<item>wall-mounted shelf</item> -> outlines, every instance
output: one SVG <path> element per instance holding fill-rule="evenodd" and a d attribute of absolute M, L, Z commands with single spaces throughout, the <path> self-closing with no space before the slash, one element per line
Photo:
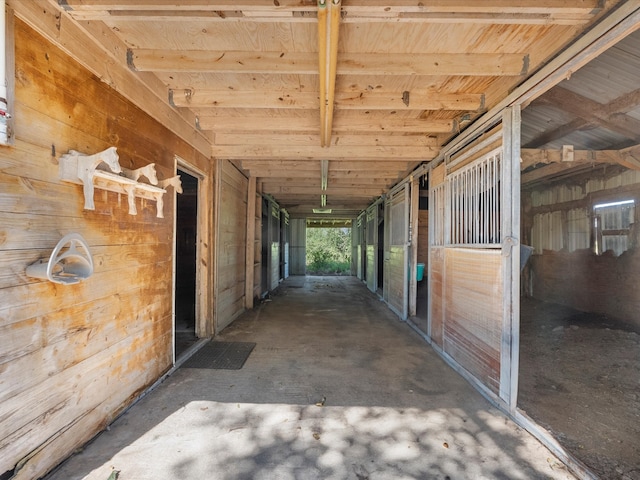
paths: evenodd
<path fill-rule="evenodd" d="M 135 170 L 129 170 L 120 166 L 116 147 L 111 147 L 103 151 L 89 156 L 73 150 L 59 158 L 59 173 L 62 180 L 83 185 L 84 197 L 84 209 L 95 210 L 94 198 L 94 192 L 96 188 L 127 195 L 129 210 L 129 214 L 136 215 L 137 211 L 135 198 L 143 198 L 156 201 L 157 217 L 163 219 L 163 196 L 166 192 L 166 186 L 173 186 L 178 193 L 182 192 L 179 176 L 159 181 L 156 176 L 155 165 L 152 163 Z M 151 183 L 143 183 L 139 179 L 145 177 Z"/>

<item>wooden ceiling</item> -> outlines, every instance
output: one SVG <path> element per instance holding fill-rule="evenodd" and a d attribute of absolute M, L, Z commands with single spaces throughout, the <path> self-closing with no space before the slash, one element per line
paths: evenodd
<path fill-rule="evenodd" d="M 255 176 L 264 193 L 270 194 L 294 217 L 314 217 L 313 209 L 326 205 L 334 218 L 351 218 L 422 163 L 433 159 L 448 141 L 505 96 L 620 2 L 597 0 L 438 0 L 428 1 L 390 0 L 384 3 L 376 0 L 242 0 L 235 2 L 213 0 L 49 0 L 63 15 L 91 37 L 110 59 L 133 72 L 138 82 L 154 95 L 141 96 L 139 104 L 150 112 L 158 112 L 152 101 L 164 102 L 210 144 L 210 155 L 217 159 L 229 159 L 249 175 Z"/>

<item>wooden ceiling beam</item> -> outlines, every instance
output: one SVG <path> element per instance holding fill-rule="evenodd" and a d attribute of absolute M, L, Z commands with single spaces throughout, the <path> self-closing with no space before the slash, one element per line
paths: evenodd
<path fill-rule="evenodd" d="M 329 167 L 329 173 L 336 171 L 350 170 L 359 171 L 365 171 L 377 170 L 375 171 L 397 170 L 401 168 L 410 168 L 416 164 L 412 161 L 402 161 L 402 159 L 390 162 L 386 160 L 363 161 L 359 159 L 355 158 L 346 160 L 332 161 Z M 294 170 L 300 168 L 306 169 L 311 168 L 319 168 L 319 162 L 311 160 L 298 159 L 281 160 L 283 159 L 272 159 L 270 160 L 257 158 L 259 159 L 240 159 L 244 167 L 248 168 L 264 166 L 265 167 L 277 168 Z"/>
<path fill-rule="evenodd" d="M 351 177 L 341 176 L 339 177 L 335 177 L 330 181 L 330 186 L 337 187 L 357 187 L 357 188 L 370 186 L 381 187 L 389 186 L 391 180 L 384 178 L 374 178 L 370 177 L 360 181 Z M 275 185 L 276 183 L 283 186 L 298 186 L 321 187 L 320 177 L 293 177 L 281 176 L 277 181 L 273 179 L 265 179 L 261 180 L 263 185 Z"/>
<path fill-rule="evenodd" d="M 157 22 L 202 21 L 221 23 L 314 23 L 318 20 L 315 11 L 272 12 L 243 10 L 212 11 L 206 10 L 198 11 L 190 10 L 184 11 L 154 10 L 103 10 L 83 11 L 70 12 L 71 16 L 78 21 L 128 22 L 151 21 Z M 465 23 L 499 25 L 580 25 L 590 21 L 594 16 L 590 13 L 567 14 L 550 12 L 536 13 L 502 13 L 414 12 L 386 12 L 382 14 L 362 14 L 347 10 L 343 12 L 341 23 L 353 24 L 358 23 L 373 23 L 377 22 L 446 24 L 450 23 L 461 24 Z"/>
<path fill-rule="evenodd" d="M 408 22 L 415 21 L 443 22 L 504 23 L 544 23 L 577 24 L 588 20 L 602 8 L 598 0 L 576 0 L 572 1 L 554 0 L 539 1 L 529 0 L 516 3 L 504 0 L 492 0 L 480 2 L 467 2 L 459 0 L 448 0 L 425 3 L 408 0 L 398 0 L 381 3 L 362 0 L 352 0 L 342 8 L 343 22 L 382 21 Z M 232 22 L 237 21 L 247 22 L 252 21 L 315 22 L 317 17 L 314 1 L 281 0 L 275 5 L 271 0 L 245 1 L 236 3 L 225 1 L 192 0 L 179 2 L 162 0 L 136 1 L 105 1 L 65 0 L 64 8 L 81 20 L 115 18 L 122 20 L 136 20 L 143 16 L 156 20 L 175 21 L 201 16 L 216 21 Z"/>
<path fill-rule="evenodd" d="M 450 120 L 439 120 L 415 118 L 409 119 L 388 115 L 387 117 L 363 115 L 358 117 L 351 117 L 337 116 L 333 123 L 333 134 L 370 134 L 411 133 L 427 135 L 443 133 L 454 133 L 454 122 Z M 247 132 L 251 133 L 264 132 L 301 132 L 317 134 L 319 127 L 319 118 L 303 117 L 299 118 L 283 116 L 274 117 L 255 115 L 250 117 L 222 116 L 215 116 L 198 116 L 197 122 L 201 130 L 212 130 L 216 133 L 232 133 Z"/>
<path fill-rule="evenodd" d="M 347 134 L 345 135 L 336 135 L 332 138 L 331 145 L 354 146 L 411 146 L 434 147 L 438 145 L 437 137 L 422 135 L 369 135 Z M 253 134 L 215 133 L 215 145 L 245 145 L 249 144 L 264 145 L 306 145 L 319 143 L 319 135 L 315 134 Z"/>
<path fill-rule="evenodd" d="M 212 146 L 212 157 L 220 159 L 239 160 L 254 158 L 277 160 L 299 160 L 303 159 L 314 160 L 351 160 L 355 159 L 362 160 L 384 160 L 390 162 L 424 161 L 434 159 L 440 150 L 433 147 L 385 147 L 337 146 L 330 149 L 325 149 L 319 146 L 272 146 L 248 145 L 246 146 Z"/>
<path fill-rule="evenodd" d="M 585 168 L 589 168 L 589 164 L 570 162 L 562 162 L 543 166 L 528 172 L 522 173 L 521 178 L 521 183 L 523 186 L 568 173 L 573 170 L 580 173 Z"/>
<path fill-rule="evenodd" d="M 316 92 L 254 90 L 250 91 L 193 89 L 187 88 L 169 89 L 169 101 L 173 106 L 195 108 L 288 109 L 318 109 L 319 96 Z M 484 108 L 484 95 L 468 93 L 442 93 L 432 92 L 428 93 L 414 92 L 380 92 L 365 90 L 361 91 L 336 93 L 334 99 L 335 107 L 340 110 L 426 110 L 477 111 Z"/>
<path fill-rule="evenodd" d="M 295 186 L 289 186 L 278 184 L 266 184 L 262 183 L 262 192 L 277 196 L 295 196 L 299 198 L 317 198 L 319 203 L 319 195 L 326 195 L 335 199 L 364 199 L 381 195 L 389 189 L 382 187 L 370 187 L 366 189 L 360 189 L 356 190 L 350 187 L 333 187 L 329 186 L 328 189 L 323 191 L 318 185 L 317 187 L 303 186 L 299 187 Z"/>
<path fill-rule="evenodd" d="M 546 12 L 565 13 L 594 13 L 601 9 L 600 0 L 521 0 L 517 2 L 510 0 L 484 0 L 480 2 L 470 2 L 466 0 L 437 0 L 428 2 L 417 2 L 413 0 L 350 0 L 348 5 L 343 6 L 343 10 L 382 15 L 389 12 L 430 12 L 445 13 L 449 12 L 464 13 L 480 12 L 485 13 L 542 13 Z M 214 11 L 238 10 L 265 11 L 314 11 L 316 6 L 316 0 L 279 0 L 276 6 L 272 0 L 244 0 L 236 2 L 228 0 L 169 0 L 64 0 L 63 7 L 69 11 L 107 11 L 148 10 L 152 11 L 163 10 L 173 11 L 177 10 Z"/>
<path fill-rule="evenodd" d="M 528 70 L 528 55 L 517 53 L 406 53 L 386 54 L 345 52 L 340 54 L 337 66 L 337 75 L 398 76 L 414 75 L 433 76 L 518 76 L 526 75 Z M 249 73 L 274 74 L 303 74 L 318 75 L 317 52 L 253 51 L 229 51 L 130 49 L 127 52 L 127 61 L 130 68 L 135 71 L 168 72 Z"/>
<path fill-rule="evenodd" d="M 529 141 L 527 143 L 524 147 L 527 148 L 534 149 L 547 144 L 564 137 L 578 130 L 595 127 L 595 125 L 581 118 L 577 118 L 565 124 L 543 132 Z"/>
<path fill-rule="evenodd" d="M 637 145 L 621 150 L 571 150 L 569 158 L 560 150 L 521 149 L 521 169 L 525 169 L 531 166 L 541 164 L 557 164 L 561 163 L 565 165 L 590 164 L 618 164 L 634 170 L 640 170 L 640 145 Z"/>
<path fill-rule="evenodd" d="M 634 140 L 640 140 L 640 121 L 621 112 L 615 111 L 611 111 L 607 105 L 599 103 L 559 86 L 557 86 L 536 100 L 536 103 L 542 104 L 547 104 L 568 112 L 588 122 L 593 123 Z"/>

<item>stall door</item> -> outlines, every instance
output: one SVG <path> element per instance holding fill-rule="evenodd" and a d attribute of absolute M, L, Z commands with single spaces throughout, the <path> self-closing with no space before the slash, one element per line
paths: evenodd
<path fill-rule="evenodd" d="M 365 248 L 364 236 L 365 222 L 365 213 L 361 213 L 357 218 L 355 228 L 352 228 L 352 256 L 355 266 L 357 278 L 361 280 L 365 280 L 365 273 L 364 262 L 363 260 L 365 256 L 363 249 Z"/>
<path fill-rule="evenodd" d="M 403 320 L 407 318 L 408 310 L 408 254 L 409 244 L 408 240 L 409 212 L 409 185 L 405 184 L 402 188 L 391 195 L 387 200 L 385 211 L 389 217 L 386 223 L 387 241 L 385 247 L 384 299 L 392 310 Z"/>
<path fill-rule="evenodd" d="M 291 219 L 291 227 L 290 260 L 291 264 L 290 271 L 290 275 L 305 275 L 306 271 L 306 219 Z"/>
<path fill-rule="evenodd" d="M 372 292 L 376 292 L 378 287 L 377 283 L 378 247 L 378 209 L 377 205 L 375 205 L 366 210 L 366 266 L 365 270 L 367 286 Z"/>
<path fill-rule="evenodd" d="M 501 125 L 473 145 L 460 150 L 432 173 L 430 191 L 432 210 L 429 269 L 430 273 L 430 335 L 433 342 L 484 390 L 510 407 L 514 407 L 517 384 L 517 371 L 519 264 L 519 224 L 519 111 L 508 110 Z"/>
<path fill-rule="evenodd" d="M 270 276 L 269 291 L 274 290 L 279 285 L 280 275 L 280 210 L 277 204 L 271 202 L 270 206 L 271 212 L 269 224 L 270 254 L 269 262 Z"/>

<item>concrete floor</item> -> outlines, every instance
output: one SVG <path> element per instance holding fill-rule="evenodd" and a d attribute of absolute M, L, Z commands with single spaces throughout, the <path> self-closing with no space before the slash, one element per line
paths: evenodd
<path fill-rule="evenodd" d="M 218 340 L 257 342 L 257 346 L 241 370 L 180 369 L 128 411 L 84 449 L 49 476 L 49 480 L 95 479 L 107 480 L 113 469 L 120 471 L 119 480 L 202 479 L 357 479 L 561 479 L 574 478 L 548 450 L 497 410 L 440 359 L 434 350 L 353 277 L 290 277 L 270 300 L 246 313 L 219 335 Z M 324 406 L 315 405 L 325 399 Z"/>

